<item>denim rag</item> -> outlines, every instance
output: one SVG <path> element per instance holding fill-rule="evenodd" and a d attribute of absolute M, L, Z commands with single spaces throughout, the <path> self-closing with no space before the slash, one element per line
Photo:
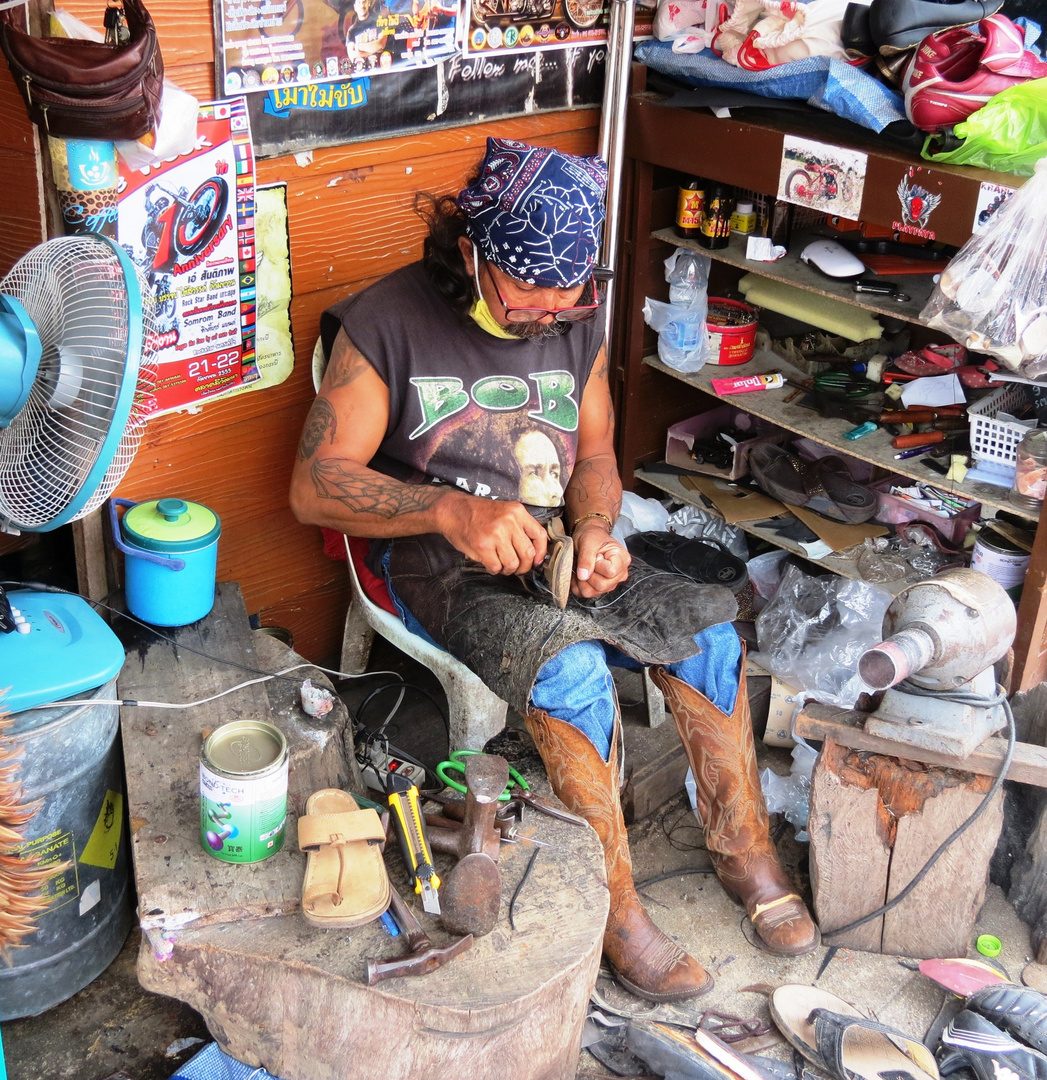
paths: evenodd
<path fill-rule="evenodd" d="M 599 156 L 583 157 L 503 139 L 488 138 L 486 153 L 478 180 L 458 193 L 457 204 L 467 217 L 466 235 L 480 247 L 483 257 L 517 280 L 545 288 L 572 288 L 587 280 L 598 256 L 608 167 Z"/>
<path fill-rule="evenodd" d="M 840 60 L 824 57 L 810 57 L 775 66 L 765 71 L 749 71 L 733 66 L 707 50 L 696 54 L 673 53 L 671 42 L 648 40 L 636 45 L 635 60 L 693 86 L 728 87 L 748 91 L 770 98 L 805 100 L 810 105 L 836 114 L 875 132 L 879 132 L 893 122 L 906 119 L 902 97 L 873 77 Z"/>

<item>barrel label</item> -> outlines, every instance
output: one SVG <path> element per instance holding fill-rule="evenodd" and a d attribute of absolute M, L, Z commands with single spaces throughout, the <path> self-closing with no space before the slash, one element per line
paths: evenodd
<path fill-rule="evenodd" d="M 65 862 L 68 866 L 61 872 L 53 875 L 46 880 L 40 891 L 51 903 L 48 912 L 52 911 L 76 899 L 80 894 L 76 865 L 75 841 L 72 832 L 57 829 L 46 835 L 32 839 L 15 847 L 19 854 L 38 856 L 38 866 L 45 868 Z"/>
<path fill-rule="evenodd" d="M 94 827 L 80 858 L 80 863 L 111 870 L 115 867 L 120 845 L 123 815 L 123 794 L 107 790 Z"/>

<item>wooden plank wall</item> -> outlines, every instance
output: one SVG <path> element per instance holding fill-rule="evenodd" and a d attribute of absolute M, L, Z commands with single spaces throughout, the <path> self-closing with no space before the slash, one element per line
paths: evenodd
<path fill-rule="evenodd" d="M 296 355 L 295 372 L 283 385 L 205 406 L 198 414 L 161 417 L 151 423 L 135 461 L 117 493 L 133 500 L 172 495 L 203 502 L 219 513 L 223 526 L 218 559 L 219 579 L 240 582 L 248 610 L 266 624 L 291 629 L 297 651 L 316 662 L 338 654 L 347 595 L 344 567 L 325 558 L 318 530 L 298 525 L 287 506 L 287 489 L 299 432 L 313 396 L 309 362 L 324 307 L 420 256 L 423 226 L 409 210 L 414 191 L 455 192 L 481 155 L 487 135 L 517 138 L 579 154 L 596 151 L 598 112 L 589 110 L 555 113 L 317 150 L 311 163 L 300 166 L 292 156 L 258 162 L 258 183 L 287 183 L 294 298 L 291 311 Z M 212 96 L 214 59 L 210 0 L 149 0 L 169 78 L 204 100 Z M 0 72 L 0 145 L 7 153 L 21 149 L 26 186 L 37 185 L 34 156 L 26 149 L 34 137 L 8 72 Z M 18 214 L 4 213 L 0 234 L 0 259 L 19 255 L 42 237 L 39 191 L 18 189 Z M 100 0 L 73 0 L 62 5 L 92 25 L 101 22 Z M 19 136 L 10 127 L 17 115 Z"/>

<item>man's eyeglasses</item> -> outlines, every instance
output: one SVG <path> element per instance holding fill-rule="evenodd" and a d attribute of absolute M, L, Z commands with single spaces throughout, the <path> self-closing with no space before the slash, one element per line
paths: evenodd
<path fill-rule="evenodd" d="M 590 318 L 605 299 L 607 284 L 613 276 L 613 271 L 598 268 L 594 269 L 584 288 L 577 304 L 563 308 L 551 309 L 528 307 L 511 307 L 503 297 L 494 276 L 488 267 L 488 275 L 499 301 L 504 310 L 506 322 L 515 324 L 534 322 L 550 314 L 558 322 L 578 322 Z M 477 289 L 479 293 L 478 273 L 479 269 L 477 249 L 474 244 L 473 251 L 474 271 Z"/>

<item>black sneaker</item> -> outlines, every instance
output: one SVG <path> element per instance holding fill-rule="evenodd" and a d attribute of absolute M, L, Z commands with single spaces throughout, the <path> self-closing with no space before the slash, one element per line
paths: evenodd
<path fill-rule="evenodd" d="M 1047 1056 L 1016 1041 L 982 1016 L 966 1009 L 958 1014 L 946 1028 L 941 1037 L 942 1047 L 939 1058 L 939 1071 L 943 1076 L 968 1066 L 979 1080 L 1047 1080 Z"/>

